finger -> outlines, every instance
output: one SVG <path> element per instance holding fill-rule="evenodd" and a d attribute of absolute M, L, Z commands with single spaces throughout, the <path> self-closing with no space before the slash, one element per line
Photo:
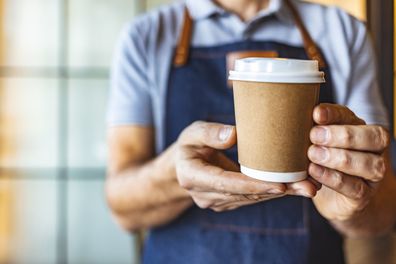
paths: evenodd
<path fill-rule="evenodd" d="M 330 169 L 311 163 L 309 167 L 309 174 L 315 179 L 320 182 L 324 185 L 333 190 L 351 199 L 358 200 L 365 200 L 369 195 L 371 191 L 369 185 L 365 181 L 360 178 L 348 175 L 338 171 Z"/>
<path fill-rule="evenodd" d="M 313 178 L 312 177 L 308 177 L 307 180 L 309 181 L 314 185 L 315 185 L 317 191 L 318 191 L 322 188 L 322 184 Z"/>
<path fill-rule="evenodd" d="M 332 125 L 328 126 L 317 126 L 312 129 L 310 133 L 310 138 L 313 144 L 324 146 L 356 150 L 378 152 L 382 152 L 390 145 L 390 137 L 388 131 L 384 128 L 380 126 L 372 125 Z"/>
<path fill-rule="evenodd" d="M 228 204 L 216 206 L 209 208 L 216 212 L 222 212 L 234 210 L 239 208 L 245 206 L 251 205 L 256 203 L 258 202 L 246 201 L 245 202 L 241 202 L 237 203 Z"/>
<path fill-rule="evenodd" d="M 226 207 L 230 206 L 239 205 L 239 206 L 244 205 L 251 204 L 275 198 L 282 196 L 283 195 L 260 195 L 256 194 L 252 195 L 234 195 L 221 193 L 209 192 L 204 192 L 190 191 L 190 194 L 194 201 L 200 208 L 204 209 L 218 207 Z"/>
<path fill-rule="evenodd" d="M 208 146 L 217 149 L 228 149 L 236 143 L 236 131 L 234 126 L 220 124 L 218 123 L 210 123 L 201 121 L 197 121 L 192 124 L 183 131 L 178 139 L 178 143 L 185 146 L 192 146 L 203 147 Z"/>
<path fill-rule="evenodd" d="M 217 212 L 220 212 L 234 210 L 241 207 L 250 205 L 267 200 L 269 200 L 268 198 L 260 201 L 255 201 L 249 200 L 237 202 L 220 205 L 218 205 L 211 207 L 211 209 Z M 279 197 L 274 197 L 271 199 L 277 198 Z"/>
<path fill-rule="evenodd" d="M 350 109 L 345 106 L 333 104 L 321 104 L 316 106 L 313 113 L 313 118 L 315 122 L 320 125 L 340 124 L 353 125 L 363 125 L 366 123 L 362 119 L 358 118 Z"/>
<path fill-rule="evenodd" d="M 223 193 L 207 192 L 191 191 L 189 192 L 195 204 L 202 209 L 206 209 L 218 206 L 221 204 L 239 201 L 243 199 L 247 199 L 240 195 L 226 195 Z"/>
<path fill-rule="evenodd" d="M 275 195 L 267 196 L 263 195 L 258 198 L 254 199 L 249 198 L 244 200 L 232 202 L 228 202 L 218 203 L 210 208 L 214 210 L 214 211 L 219 212 L 237 209 L 238 208 L 244 206 L 250 205 L 269 200 L 279 198 L 285 196 L 285 194 L 281 194 L 283 195 Z"/>
<path fill-rule="evenodd" d="M 318 189 L 314 183 L 307 179 L 307 180 L 292 183 L 288 183 L 286 184 L 287 188 L 286 193 L 289 195 L 304 196 L 310 198 L 314 197 L 315 196 Z"/>
<path fill-rule="evenodd" d="M 280 194 L 284 193 L 286 188 L 284 184 L 278 183 L 272 183 L 256 180 L 248 177 L 238 172 L 226 171 L 219 167 L 214 166 L 200 159 L 194 159 L 183 162 L 179 162 L 177 167 L 176 167 L 179 184 L 184 188 L 188 190 L 201 191 L 206 191 L 219 192 L 233 194 Z"/>
<path fill-rule="evenodd" d="M 240 171 L 240 168 L 238 164 L 237 164 L 232 160 L 227 157 L 224 153 L 218 152 L 217 152 L 215 156 L 211 161 L 212 165 L 216 165 L 227 171 L 231 171 L 238 172 Z"/>
<path fill-rule="evenodd" d="M 313 145 L 308 149 L 308 157 L 313 163 L 351 175 L 361 177 L 369 181 L 377 182 L 383 179 L 386 171 L 385 160 L 382 156 L 366 152 L 361 152 L 341 149 L 321 147 Z"/>

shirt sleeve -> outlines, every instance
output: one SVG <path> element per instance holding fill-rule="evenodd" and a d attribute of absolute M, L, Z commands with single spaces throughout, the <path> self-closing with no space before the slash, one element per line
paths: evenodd
<path fill-rule="evenodd" d="M 153 124 L 152 109 L 152 105 L 150 93 L 149 81 L 147 71 L 148 71 L 146 46 L 144 32 L 136 22 L 127 25 L 121 33 L 116 47 L 112 65 L 110 83 L 110 89 L 107 114 L 107 122 L 108 126 L 130 125 L 140 125 L 149 126 Z"/>
<path fill-rule="evenodd" d="M 352 28 L 353 30 L 353 36 L 350 47 L 351 53 L 351 74 L 348 87 L 349 87 L 349 93 L 346 106 L 350 108 L 356 115 L 365 120 L 367 124 L 375 124 L 389 127 L 389 121 L 387 112 L 377 80 L 376 59 L 371 38 L 367 31 L 365 24 L 353 18 Z"/>

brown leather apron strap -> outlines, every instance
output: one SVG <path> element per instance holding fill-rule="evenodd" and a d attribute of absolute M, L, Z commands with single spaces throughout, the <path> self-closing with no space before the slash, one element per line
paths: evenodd
<path fill-rule="evenodd" d="M 317 60 L 320 68 L 324 68 L 326 65 L 321 53 L 319 49 L 311 37 L 302 20 L 301 17 L 296 8 L 291 2 L 290 0 L 284 0 L 286 4 L 290 10 L 292 14 L 297 27 L 301 33 L 304 44 L 304 47 L 308 56 L 311 60 Z"/>
<path fill-rule="evenodd" d="M 185 7 L 184 14 L 184 19 L 183 26 L 176 49 L 173 62 L 174 66 L 178 67 L 182 66 L 186 64 L 188 59 L 190 46 L 192 31 L 192 27 L 193 21 L 191 17 L 187 8 L 188 7 Z"/>
<path fill-rule="evenodd" d="M 184 66 L 187 62 L 189 56 L 189 52 L 192 33 L 192 29 L 193 21 L 186 6 L 185 6 L 184 15 L 184 19 L 181 34 L 179 38 L 174 57 L 173 63 L 175 67 L 179 67 Z M 308 56 L 312 60 L 317 60 L 320 68 L 324 68 L 326 65 L 321 53 L 319 49 L 311 37 L 302 20 L 301 17 L 296 8 L 291 2 L 290 0 L 284 0 L 286 4 L 290 10 L 297 27 L 301 34 L 303 39 L 304 47 Z"/>

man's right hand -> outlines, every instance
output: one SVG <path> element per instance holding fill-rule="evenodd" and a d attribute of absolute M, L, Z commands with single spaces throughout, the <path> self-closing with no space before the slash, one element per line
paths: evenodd
<path fill-rule="evenodd" d="M 309 197 L 314 197 L 320 186 L 317 182 L 310 178 L 300 182 L 287 184 L 266 182 L 253 179 L 240 173 L 238 165 L 225 156 L 221 151 L 231 147 L 236 144 L 236 132 L 235 127 L 216 123 L 208 123 L 199 121 L 194 123 L 185 129 L 180 136 L 176 144 L 176 152 L 175 163 L 177 178 L 180 186 L 187 190 L 196 204 L 201 208 L 209 208 L 219 212 L 221 211 L 232 210 L 242 206 L 248 205 L 284 196 L 288 194 L 293 195 L 299 195 Z"/>

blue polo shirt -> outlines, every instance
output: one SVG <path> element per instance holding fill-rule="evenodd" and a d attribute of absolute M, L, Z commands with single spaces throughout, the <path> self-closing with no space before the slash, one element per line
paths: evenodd
<path fill-rule="evenodd" d="M 246 40 L 279 42 L 293 46 L 303 47 L 303 41 L 291 15 L 283 0 L 271 0 L 269 7 L 247 22 L 242 21 L 235 15 L 223 9 L 210 0 L 184 0 L 161 7 L 138 17 L 124 27 L 119 39 L 115 52 L 111 76 L 111 86 L 107 120 L 109 127 L 130 125 L 153 126 L 156 132 L 156 149 L 158 153 L 164 150 L 164 131 L 165 109 L 168 79 L 174 52 L 183 22 L 183 12 L 186 4 L 194 22 L 191 46 L 196 47 L 207 47 Z M 330 7 L 293 0 L 294 4 L 302 16 L 303 21 L 313 39 L 322 50 L 332 71 L 332 80 L 335 87 L 334 93 L 336 102 L 348 107 L 369 124 L 388 126 L 388 119 L 377 82 L 375 58 L 371 41 L 365 24 L 336 7 Z"/>

